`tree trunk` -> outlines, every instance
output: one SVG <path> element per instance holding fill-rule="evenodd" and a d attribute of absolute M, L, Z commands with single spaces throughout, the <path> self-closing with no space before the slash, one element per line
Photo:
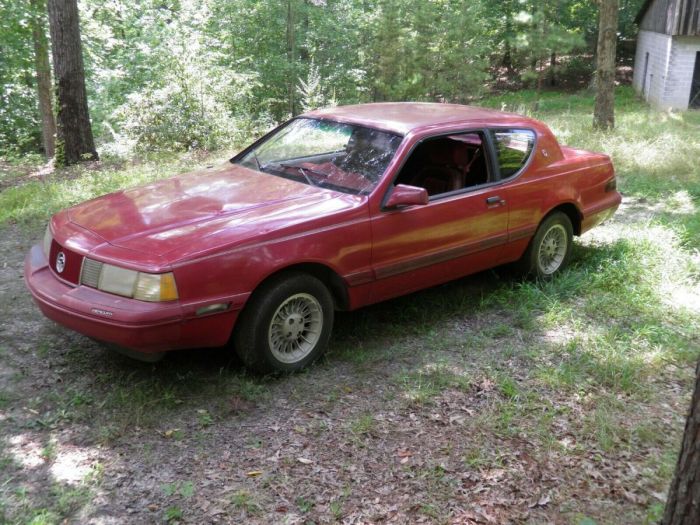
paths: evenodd
<path fill-rule="evenodd" d="M 553 88 L 556 84 L 556 61 L 557 57 L 556 50 L 552 49 L 550 52 L 550 64 L 549 77 L 548 84 Z M 560 21 L 562 19 L 561 4 L 561 0 L 556 0 L 554 6 L 553 13 L 551 16 L 552 20 Z"/>
<path fill-rule="evenodd" d="M 513 67 L 511 47 L 510 42 L 506 40 L 505 45 L 505 49 L 504 54 L 502 60 L 502 64 L 506 69 L 509 74 L 513 71 Z"/>
<path fill-rule="evenodd" d="M 597 49 L 596 94 L 593 124 L 595 128 L 606 130 L 614 128 L 614 91 L 616 52 L 616 35 L 618 23 L 618 0 L 600 0 L 599 31 Z"/>
<path fill-rule="evenodd" d="M 58 109 L 57 116 L 57 146 L 56 159 L 58 164 L 68 165 L 84 160 L 97 160 L 98 156 L 94 144 L 88 109 L 80 34 L 77 0 L 48 0 L 49 23 L 52 45 L 52 53 L 54 68 Z"/>
<path fill-rule="evenodd" d="M 295 93 L 296 89 L 296 47 L 294 11 L 293 0 L 287 0 L 287 18 L 286 22 L 287 42 L 287 50 L 289 69 L 290 72 L 288 80 L 288 98 L 289 110 L 292 116 L 296 115 Z"/>
<path fill-rule="evenodd" d="M 510 3 L 506 2 L 505 4 L 505 52 L 502 60 L 502 64 L 506 69 L 509 77 L 513 77 L 515 73 L 515 69 L 513 65 L 512 54 L 512 46 L 511 41 L 513 33 L 513 26 L 512 13 Z"/>
<path fill-rule="evenodd" d="M 48 52 L 48 44 L 45 27 L 46 6 L 44 0 L 30 0 L 32 11 L 31 23 L 32 27 L 32 33 L 35 55 L 35 67 L 37 82 L 37 89 L 38 107 L 42 125 L 42 143 L 45 156 L 50 159 L 54 154 L 56 127 L 53 113 L 51 87 L 51 75 Z"/>
<path fill-rule="evenodd" d="M 700 361 L 696 368 L 696 380 L 689 414 L 686 423 L 680 454 L 678 460 L 674 477 L 670 487 L 663 521 L 663 525 L 697 525 L 700 521 Z"/>
<path fill-rule="evenodd" d="M 550 55 L 549 83 L 549 86 L 553 87 L 556 86 L 556 71 L 555 73 L 556 65 L 556 52 L 552 51 Z"/>

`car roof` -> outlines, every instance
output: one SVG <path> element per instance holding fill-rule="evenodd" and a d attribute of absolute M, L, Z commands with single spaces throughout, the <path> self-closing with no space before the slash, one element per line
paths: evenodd
<path fill-rule="evenodd" d="M 515 125 L 539 127 L 539 123 L 533 119 L 520 115 L 472 106 L 438 103 L 404 102 L 394 103 L 373 103 L 332 107 L 307 112 L 301 116 L 314 118 L 327 119 L 381 129 L 404 135 L 412 131 L 417 131 L 424 128 L 434 128 L 462 124 L 466 127 L 470 125 L 511 126 Z"/>

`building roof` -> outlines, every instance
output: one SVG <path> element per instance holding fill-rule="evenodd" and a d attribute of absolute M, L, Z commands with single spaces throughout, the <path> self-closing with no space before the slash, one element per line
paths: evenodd
<path fill-rule="evenodd" d="M 637 25 L 641 25 L 642 20 L 647 11 L 654 0 L 645 0 L 634 20 Z"/>
<path fill-rule="evenodd" d="M 696 0 L 645 0 L 635 19 L 636 23 L 641 29 L 674 36 L 678 35 L 687 36 L 700 36 L 700 2 Z"/>

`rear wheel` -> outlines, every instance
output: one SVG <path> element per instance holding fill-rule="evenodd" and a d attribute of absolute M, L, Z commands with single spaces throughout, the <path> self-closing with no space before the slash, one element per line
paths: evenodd
<path fill-rule="evenodd" d="M 554 212 L 544 219 L 538 228 L 531 242 L 523 256 L 517 264 L 519 272 L 544 280 L 549 280 L 568 263 L 571 253 L 573 238 L 573 229 L 570 218 L 562 212 Z"/>
<path fill-rule="evenodd" d="M 289 272 L 273 278 L 256 290 L 236 323 L 233 342 L 235 350 L 246 366 L 261 373 L 276 372 L 295 372 L 309 365 L 325 351 L 331 333 L 334 317 L 334 312 L 332 296 L 324 284 L 316 278 L 305 273 Z"/>

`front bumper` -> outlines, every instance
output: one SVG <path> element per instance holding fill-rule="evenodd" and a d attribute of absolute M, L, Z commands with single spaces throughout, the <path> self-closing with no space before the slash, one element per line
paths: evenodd
<path fill-rule="evenodd" d="M 71 286 L 58 280 L 51 271 L 41 246 L 37 245 L 32 247 L 25 259 L 24 274 L 26 284 L 36 303 L 46 317 L 66 327 L 90 337 L 140 352 L 148 353 L 187 348 L 224 346 L 227 342 L 238 312 L 234 310 L 212 315 L 186 319 L 180 302 L 152 303 L 116 296 L 85 286 Z"/>

